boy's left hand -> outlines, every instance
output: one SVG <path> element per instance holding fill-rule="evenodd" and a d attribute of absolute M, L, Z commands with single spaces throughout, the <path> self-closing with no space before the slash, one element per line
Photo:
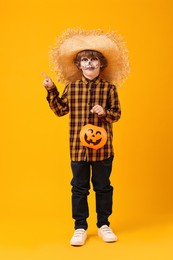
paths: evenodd
<path fill-rule="evenodd" d="M 95 113 L 99 115 L 99 116 L 103 116 L 105 113 L 105 112 L 102 106 L 98 105 L 95 105 L 91 110 L 92 113 Z"/>

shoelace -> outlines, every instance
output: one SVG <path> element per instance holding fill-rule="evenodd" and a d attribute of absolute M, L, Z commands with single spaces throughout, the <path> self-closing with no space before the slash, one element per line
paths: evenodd
<path fill-rule="evenodd" d="M 74 237 L 78 237 L 83 235 L 85 232 L 85 230 L 79 230 L 81 229 L 77 230 L 74 232 Z"/>
<path fill-rule="evenodd" d="M 100 229 L 105 233 L 113 233 L 110 227 L 106 226 L 108 227 L 104 227 Z"/>

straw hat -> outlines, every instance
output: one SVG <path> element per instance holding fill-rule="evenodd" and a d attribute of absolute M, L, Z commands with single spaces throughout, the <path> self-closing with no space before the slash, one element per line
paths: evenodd
<path fill-rule="evenodd" d="M 61 83 L 66 83 L 73 82 L 81 78 L 82 74 L 81 70 L 78 69 L 74 63 L 74 60 L 78 52 L 85 50 L 93 50 L 101 52 L 107 60 L 108 64 L 106 68 L 100 73 L 101 77 L 108 81 L 113 83 L 119 85 L 125 80 L 129 72 L 129 65 L 127 51 L 121 37 L 114 32 L 109 32 L 105 33 L 100 30 L 69 29 L 67 29 L 62 35 L 58 37 L 54 47 L 51 48 L 50 53 L 50 61 L 53 69 L 57 75 L 58 81 Z"/>

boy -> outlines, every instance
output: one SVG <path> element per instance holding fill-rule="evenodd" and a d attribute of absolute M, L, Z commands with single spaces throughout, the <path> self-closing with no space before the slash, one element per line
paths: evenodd
<path fill-rule="evenodd" d="M 108 81 L 102 78 L 102 74 L 106 78 L 112 77 L 121 79 L 120 74 L 127 72 L 127 58 L 125 64 L 125 57 L 123 49 L 114 37 L 98 31 L 73 31 L 71 30 L 61 38 L 56 48 L 52 49 L 52 55 L 56 70 L 58 69 L 62 72 L 59 78 L 62 83 L 65 78 L 68 82 L 61 97 L 59 97 L 59 93 L 56 87 L 50 78 L 44 72 L 45 79 L 43 83 L 48 92 L 47 99 L 51 108 L 57 116 L 63 116 L 70 112 L 70 147 L 71 165 L 73 176 L 71 183 L 72 187 L 72 214 L 75 221 L 75 232 L 69 244 L 76 246 L 83 245 L 87 237 L 86 231 L 88 227 L 87 220 L 89 213 L 87 199 L 90 187 L 90 176 L 96 196 L 96 206 L 98 234 L 105 242 L 113 242 L 117 241 L 117 237 L 113 232 L 109 226 L 110 224 L 108 219 L 112 212 L 112 202 L 113 188 L 110 182 L 110 176 L 112 168 L 112 163 L 114 155 L 112 140 L 113 136 L 112 123 L 119 120 L 121 113 L 116 87 Z M 86 124 L 90 124 L 104 128 L 107 133 L 107 141 L 105 145 L 97 150 L 87 147 L 81 143 L 79 137 L 81 128 Z M 116 56 L 112 59 L 112 55 Z"/>

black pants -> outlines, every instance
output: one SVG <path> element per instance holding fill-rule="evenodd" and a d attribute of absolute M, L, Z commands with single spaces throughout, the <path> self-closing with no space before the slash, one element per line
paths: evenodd
<path fill-rule="evenodd" d="M 89 211 L 88 207 L 87 196 L 89 195 L 90 183 L 91 169 L 92 173 L 91 181 L 93 185 L 93 189 L 96 195 L 96 201 L 97 223 L 97 227 L 99 228 L 103 225 L 109 225 L 108 217 L 112 214 L 112 202 L 113 188 L 110 183 L 110 173 L 111 175 L 113 157 L 108 158 L 102 161 L 90 162 L 85 161 L 77 162 L 72 161 L 71 164 L 73 176 L 71 183 L 72 187 L 72 215 L 75 221 L 75 229 L 82 228 L 87 229 L 88 225 L 86 220 L 89 215 Z"/>

